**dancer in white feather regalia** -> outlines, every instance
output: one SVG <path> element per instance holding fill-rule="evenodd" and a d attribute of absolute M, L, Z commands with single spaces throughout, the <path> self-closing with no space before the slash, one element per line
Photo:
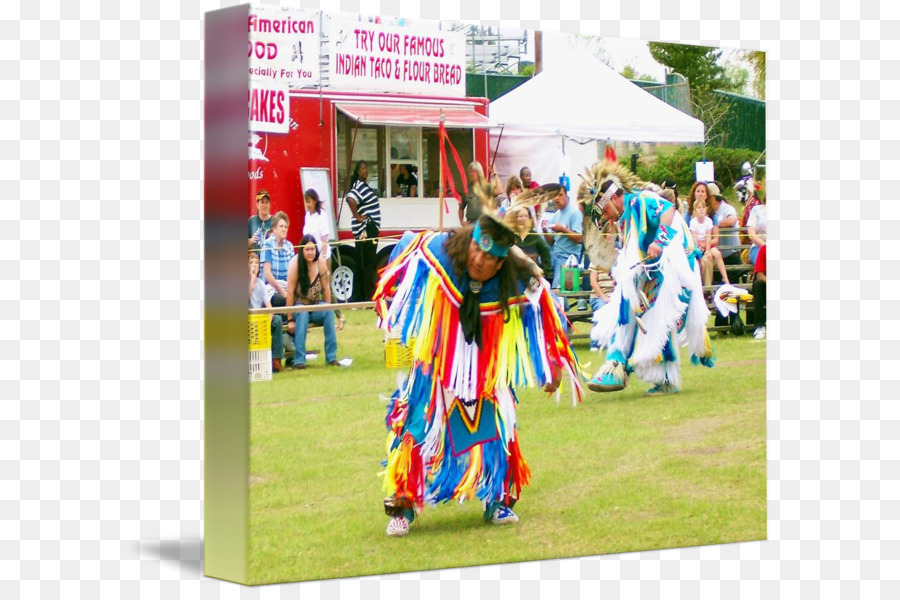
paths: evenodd
<path fill-rule="evenodd" d="M 609 303 L 596 312 L 591 337 L 606 350 L 606 361 L 587 385 L 592 391 L 609 392 L 624 389 L 630 372 L 654 385 L 647 394 L 677 393 L 681 386 L 677 345 L 686 345 L 692 353 L 692 363 L 714 367 L 714 355 L 706 329 L 709 310 L 703 297 L 701 279 L 696 259 L 697 248 L 685 222 L 672 204 L 650 191 L 638 189 L 640 184 L 628 170 L 616 163 L 603 162 L 592 168 L 586 220 L 591 219 L 596 226 L 585 232 L 587 237 L 600 235 L 602 220 L 610 220 L 617 224 L 621 246 L 611 274 L 616 284 Z M 592 245 L 588 242 L 586 246 L 590 255 Z"/>

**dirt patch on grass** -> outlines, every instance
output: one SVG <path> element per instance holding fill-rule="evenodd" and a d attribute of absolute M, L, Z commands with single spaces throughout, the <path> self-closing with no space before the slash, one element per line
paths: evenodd
<path fill-rule="evenodd" d="M 764 364 L 766 361 L 766 359 L 748 359 L 750 360 L 728 361 L 721 361 L 716 363 L 716 367 L 725 366 L 742 366 Z"/>
<path fill-rule="evenodd" d="M 685 449 L 681 451 L 682 454 L 693 455 L 707 455 L 718 454 L 727 450 L 727 448 L 723 446 L 717 447 L 711 447 L 689 448 Z"/>
<path fill-rule="evenodd" d="M 707 456 L 724 455 L 714 461 L 707 463 L 711 466 L 717 466 L 719 467 L 728 466 L 734 463 L 735 459 L 727 455 L 732 453 L 753 450 L 759 447 L 764 447 L 766 441 L 762 440 L 739 440 L 723 445 L 704 447 L 693 447 L 680 449 L 678 454 L 689 456 Z"/>
<path fill-rule="evenodd" d="M 670 443 L 686 443 L 700 441 L 724 425 L 728 421 L 723 417 L 718 416 L 692 420 L 672 428 L 665 440 Z"/>
<path fill-rule="evenodd" d="M 335 395 L 326 396 L 322 395 L 294 400 L 276 401 L 255 401 L 251 402 L 251 407 L 256 408 L 276 408 L 288 406 L 329 403 L 361 400 L 362 401 L 369 401 L 372 397 L 371 393 L 359 393 L 355 394 Z M 379 406 L 386 406 L 386 402 L 380 402 Z"/>
<path fill-rule="evenodd" d="M 253 487 L 260 484 L 268 482 L 271 478 L 271 476 L 264 474 L 251 474 L 249 477 L 249 486 Z"/>

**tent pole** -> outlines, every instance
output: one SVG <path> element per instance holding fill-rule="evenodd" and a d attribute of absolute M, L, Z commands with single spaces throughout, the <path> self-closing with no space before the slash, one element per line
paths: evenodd
<path fill-rule="evenodd" d="M 444 214 L 444 189 L 447 183 L 444 181 L 443 162 L 442 158 L 439 162 L 439 199 L 438 208 L 439 212 L 438 227 L 438 231 L 444 231 L 444 226 L 443 220 Z M 442 108 L 440 114 L 440 121 L 443 126 L 445 118 Z M 443 150 L 444 141 L 442 137 L 439 141 L 440 149 Z"/>
<path fill-rule="evenodd" d="M 497 154 L 502 137 L 503 132 L 505 125 L 501 125 L 500 134 L 499 132 L 497 144 L 490 163 L 490 167 L 489 171 L 493 168 L 496 160 Z"/>

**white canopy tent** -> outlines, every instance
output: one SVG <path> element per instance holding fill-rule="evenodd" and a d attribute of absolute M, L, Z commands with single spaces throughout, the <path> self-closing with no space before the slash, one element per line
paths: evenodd
<path fill-rule="evenodd" d="M 602 155 L 605 141 L 654 142 L 704 142 L 704 126 L 702 122 L 669 105 L 632 83 L 585 50 L 568 48 L 562 37 L 547 35 L 545 39 L 545 67 L 541 73 L 490 104 L 491 151 L 495 152 L 494 167 L 503 178 L 518 173 L 521 167 L 530 166 L 534 180 L 541 183 L 556 182 L 564 172 L 572 180 L 572 191 L 578 187 L 577 175 Z"/>

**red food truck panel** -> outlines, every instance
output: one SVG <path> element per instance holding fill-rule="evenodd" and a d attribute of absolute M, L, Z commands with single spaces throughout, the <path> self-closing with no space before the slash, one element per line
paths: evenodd
<path fill-rule="evenodd" d="M 345 191 L 349 166 L 362 157 L 370 163 L 370 183 L 379 195 L 382 209 L 382 235 L 387 236 L 405 231 L 439 227 L 438 183 L 440 178 L 437 128 L 441 112 L 445 117 L 451 141 L 459 154 L 463 169 L 474 159 L 489 167 L 489 139 L 486 127 L 487 99 L 458 99 L 361 93 L 328 94 L 291 92 L 288 133 L 250 132 L 249 175 L 251 182 L 249 215 L 256 211 L 255 194 L 260 188 L 270 191 L 272 213 L 283 210 L 290 219 L 289 240 L 298 243 L 303 225 L 304 209 L 300 177 L 301 168 L 328 168 L 332 192 L 330 213 L 336 221 L 339 214 L 338 237 L 349 238 L 349 208 L 340 206 L 341 192 Z M 408 163 L 418 170 L 419 188 L 415 197 L 402 197 L 394 181 L 399 165 L 407 160 L 403 151 L 395 157 L 394 141 L 412 141 L 413 150 Z M 458 203 L 454 197 L 445 199 L 450 212 L 443 215 L 443 227 L 458 227 Z M 448 161 L 459 191 L 463 174 L 458 173 L 454 159 L 448 153 Z M 347 161 L 352 147 L 353 160 Z"/>
<path fill-rule="evenodd" d="M 300 240 L 303 223 L 304 210 L 300 178 L 300 167 L 313 167 L 330 168 L 332 148 L 331 135 L 333 124 L 328 102 L 324 102 L 321 122 L 317 103 L 305 98 L 291 97 L 290 102 L 290 115 L 288 133 L 251 132 L 249 151 L 249 175 L 251 182 L 250 215 L 256 211 L 255 195 L 258 190 L 266 189 L 270 192 L 272 213 L 283 210 L 290 218 L 289 239 L 295 243 Z"/>

